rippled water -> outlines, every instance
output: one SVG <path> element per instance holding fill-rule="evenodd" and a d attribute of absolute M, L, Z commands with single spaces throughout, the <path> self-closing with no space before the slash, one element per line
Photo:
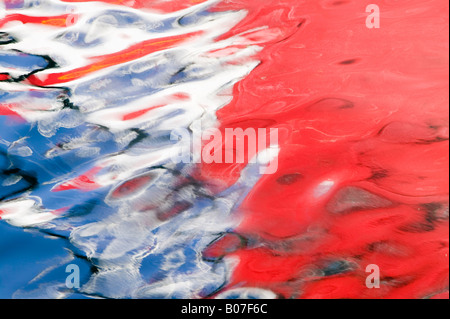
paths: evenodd
<path fill-rule="evenodd" d="M 0 298 L 413 298 L 448 297 L 448 6 L 447 1 L 379 1 L 382 27 L 370 30 L 366 25 L 368 1 L 324 1 L 264 0 L 149 1 L 3 0 L 0 4 Z M 278 129 L 279 139 L 274 156 L 279 164 L 277 173 L 264 176 L 254 163 L 206 164 L 198 160 L 202 150 L 194 149 L 191 163 L 175 164 L 171 157 L 185 148 L 183 142 L 171 138 L 171 133 L 185 129 L 193 138 L 210 128 L 267 128 Z M 381 271 L 381 289 L 366 288 L 367 265 L 377 264 Z M 66 266 L 74 264 L 80 268 L 80 289 L 66 287 Z"/>

